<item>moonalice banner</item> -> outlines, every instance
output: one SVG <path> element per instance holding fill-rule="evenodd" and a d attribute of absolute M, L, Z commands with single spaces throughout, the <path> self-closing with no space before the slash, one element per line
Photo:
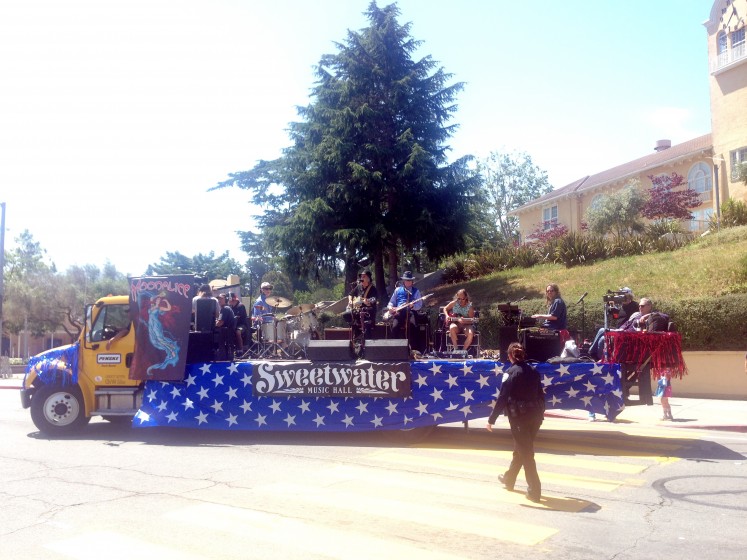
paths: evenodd
<path fill-rule="evenodd" d="M 194 276 L 190 275 L 175 275 L 160 277 L 132 278 L 130 282 L 130 318 L 135 330 L 135 352 L 129 372 L 130 379 L 163 381 L 178 381 L 184 379 L 191 315 L 191 303 L 193 295 Z"/>

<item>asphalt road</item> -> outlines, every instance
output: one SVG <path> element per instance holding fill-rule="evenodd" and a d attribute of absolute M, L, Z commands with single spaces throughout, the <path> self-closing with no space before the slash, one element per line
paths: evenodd
<path fill-rule="evenodd" d="M 584 559 L 613 558 L 743 558 L 747 540 L 744 521 L 747 510 L 747 434 L 637 425 L 581 422 L 559 418 L 546 420 L 537 443 L 537 460 L 545 494 L 540 506 L 524 500 L 522 477 L 514 493 L 503 490 L 495 478 L 509 463 L 512 445 L 505 418 L 498 421 L 496 433 L 489 434 L 476 422 L 468 432 L 457 425 L 440 427 L 420 442 L 407 440 L 412 434 L 294 434 L 236 433 L 165 429 L 132 429 L 95 420 L 74 438 L 50 439 L 37 433 L 15 390 L 0 390 L 0 556 L 10 559 L 281 559 L 489 559 L 506 557 Z"/>

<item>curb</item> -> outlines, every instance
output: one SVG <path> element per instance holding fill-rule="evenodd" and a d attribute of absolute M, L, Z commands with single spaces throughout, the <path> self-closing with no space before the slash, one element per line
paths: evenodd
<path fill-rule="evenodd" d="M 686 424 L 680 424 L 676 422 L 672 423 L 670 422 L 666 424 L 659 422 L 652 422 L 651 425 L 681 429 L 691 429 L 708 430 L 725 431 L 743 433 L 747 433 L 747 425 L 738 425 Z M 545 412 L 545 417 L 552 418 L 582 421 L 591 424 L 586 417 L 580 417 L 575 415 L 565 414 L 558 412 Z M 607 422 L 606 418 L 597 416 L 597 422 Z M 639 424 L 646 424 L 639 422 L 635 422 Z"/>

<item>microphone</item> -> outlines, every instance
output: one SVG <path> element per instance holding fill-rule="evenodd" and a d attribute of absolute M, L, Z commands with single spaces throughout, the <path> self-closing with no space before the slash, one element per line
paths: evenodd
<path fill-rule="evenodd" d="M 577 304 L 581 303 L 588 294 L 588 292 L 584 292 L 584 293 L 576 303 Z"/>

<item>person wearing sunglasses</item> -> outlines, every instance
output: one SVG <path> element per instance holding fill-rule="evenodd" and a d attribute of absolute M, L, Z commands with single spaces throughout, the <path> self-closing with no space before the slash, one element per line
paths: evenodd
<path fill-rule="evenodd" d="M 558 330 L 563 330 L 567 328 L 567 312 L 566 305 L 561 296 L 560 290 L 558 284 L 548 284 L 546 288 L 546 302 L 548 306 L 548 310 L 546 314 L 534 314 L 531 318 L 543 320 L 542 327 Z"/>

